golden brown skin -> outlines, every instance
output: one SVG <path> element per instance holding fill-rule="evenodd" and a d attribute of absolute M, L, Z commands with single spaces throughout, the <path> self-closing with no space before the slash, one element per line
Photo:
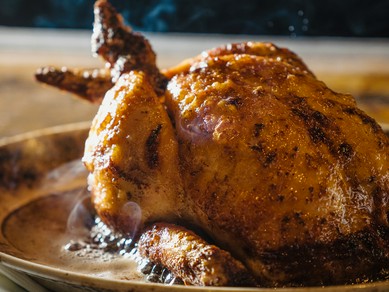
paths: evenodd
<path fill-rule="evenodd" d="M 110 138 L 114 143 L 103 138 L 86 149 L 87 164 L 95 179 L 91 181 L 95 206 L 102 217 L 118 230 L 122 230 L 120 209 L 128 200 L 135 201 L 148 215 L 142 214 L 141 226 L 156 221 L 189 223 L 202 229 L 222 248 L 229 251 L 251 271 L 261 286 L 282 286 L 342 284 L 377 276 L 381 269 L 388 266 L 388 138 L 376 122 L 358 109 L 352 96 L 333 92 L 306 70 L 282 60 L 247 54 L 226 54 L 198 59 L 169 80 L 164 103 L 174 121 L 171 125 L 170 138 L 178 148 L 173 152 L 163 150 L 164 141 L 154 144 L 155 155 L 173 162 L 167 172 L 158 166 L 158 179 L 153 170 L 139 167 L 146 159 L 131 149 L 144 153 L 151 146 L 145 142 L 159 123 L 137 115 L 137 124 L 130 124 L 134 117 L 132 111 L 152 113 L 157 109 L 160 116 L 164 109 L 155 95 L 152 102 L 145 98 L 152 89 L 139 89 L 134 80 L 111 91 L 106 97 L 132 95 L 131 100 L 141 102 L 141 106 L 129 103 L 123 111 L 112 108 L 107 112 L 123 121 L 118 122 L 94 124 L 91 129 L 92 140 L 96 131 Z M 142 170 L 140 178 L 157 182 L 153 192 L 144 191 L 146 187 L 132 183 L 134 168 Z M 96 119 L 104 121 L 108 105 L 103 105 Z M 129 147 L 126 135 L 136 136 L 137 143 Z M 131 171 L 116 165 L 130 163 L 134 165 Z M 97 163 L 88 159 L 91 154 L 99 162 L 99 171 L 93 168 Z M 127 152 L 119 156 L 111 152 L 117 149 Z M 165 178 L 167 183 L 158 190 L 158 186 Z M 166 112 L 163 122 L 170 125 Z M 121 194 L 129 193 L 138 195 L 127 197 Z M 120 175 L 110 169 L 121 169 Z M 176 191 L 166 186 L 180 187 Z M 148 131 L 138 126 L 149 126 Z"/>
<path fill-rule="evenodd" d="M 95 2 L 94 9 L 95 18 L 92 39 L 92 53 L 96 56 L 100 56 L 106 63 L 105 69 L 97 69 L 91 70 L 81 69 L 55 68 L 50 66 L 39 68 L 35 75 L 37 81 L 68 91 L 75 94 L 79 97 L 87 100 L 93 103 L 101 103 L 105 93 L 109 90 L 122 74 L 135 70 L 147 73 L 146 77 L 158 95 L 162 95 L 166 87 L 167 79 L 159 70 L 156 65 L 156 56 L 148 40 L 142 35 L 132 31 L 130 27 L 125 26 L 122 18 L 108 1 L 104 0 L 99 0 Z"/>
<path fill-rule="evenodd" d="M 312 74 L 299 57 L 286 49 L 281 49 L 271 44 L 253 43 L 233 44 L 209 51 L 164 72 L 169 79 L 167 87 L 157 86 L 160 74 L 156 74 L 155 58 L 147 42 L 124 27 L 120 18 L 106 1 L 97 1 L 96 9 L 97 24 L 103 24 L 95 34 L 96 51 L 108 61 L 116 84 L 106 95 L 91 128 L 83 160 L 91 173 L 89 182 L 94 206 L 103 220 L 114 229 L 132 236 L 154 222 L 172 222 L 201 229 L 218 247 L 228 251 L 247 268 L 259 285 L 268 287 L 342 284 L 379 278 L 383 269 L 389 270 L 389 139 L 375 121 L 358 108 L 352 96 L 334 92 Z M 188 231 L 169 225 L 159 225 L 153 229 L 146 231 L 140 242 L 144 253 L 155 261 L 174 269 L 174 264 L 201 261 L 205 258 L 197 249 L 206 243 Z M 206 283 L 200 279 L 203 272 L 210 276 L 209 269 L 198 269 L 194 278 L 190 269 L 184 268 L 184 275 L 179 268 L 174 272 L 194 283 Z M 226 278 L 220 267 L 218 251 L 209 260 L 217 271 L 222 271 L 215 278 Z M 190 242 L 194 256 L 179 242 Z M 133 67 L 128 53 L 141 63 Z M 135 45 L 126 46 L 136 38 Z M 175 234 L 181 236 L 180 241 L 174 238 Z"/>
<path fill-rule="evenodd" d="M 175 67 L 164 70 L 164 74 L 171 79 L 175 75 L 188 70 L 194 64 L 213 57 L 236 54 L 246 54 L 256 56 L 262 56 L 268 59 L 280 61 L 288 63 L 295 67 L 312 75 L 313 74 L 301 59 L 294 53 L 287 49 L 278 47 L 271 43 L 249 42 L 243 43 L 233 43 L 214 48 L 204 52 L 198 56 L 184 61 Z"/>
<path fill-rule="evenodd" d="M 59 69 L 51 66 L 47 66 L 38 69 L 35 75 L 36 80 L 46 84 L 54 86 L 58 88 L 72 93 L 83 99 L 85 99 L 91 102 L 100 104 L 106 92 L 114 85 L 109 74 L 104 70 L 95 69 L 93 70 L 85 70 L 69 69 L 65 67 Z"/>
<path fill-rule="evenodd" d="M 153 89 L 142 72 L 134 71 L 121 77 L 115 85 L 106 95 L 92 124 L 90 133 L 86 143 L 83 160 L 91 174 L 89 179 L 92 195 L 92 200 L 99 215 L 108 225 L 126 234 L 131 234 L 138 224 L 143 225 L 145 221 L 166 220 L 175 220 L 181 216 L 179 207 L 183 199 L 183 191 L 178 166 L 178 149 L 173 127 L 163 106 L 160 102 Z M 128 212 L 128 202 L 135 202 L 141 206 L 141 215 L 134 218 Z"/>
<path fill-rule="evenodd" d="M 211 286 L 254 286 L 255 282 L 251 275 L 247 270 L 242 263 L 233 258 L 231 254 L 221 249 L 214 245 L 209 244 L 199 236 L 191 231 L 179 226 L 169 224 L 162 223 L 158 224 L 154 224 L 143 232 L 138 242 L 138 249 L 141 255 L 149 259 L 153 262 L 164 266 L 172 272 L 177 277 L 183 280 L 185 285 Z"/>
<path fill-rule="evenodd" d="M 156 65 L 156 56 L 149 42 L 144 36 L 139 33 L 133 32 L 131 28 L 125 25 L 122 18 L 108 1 L 104 0 L 99 0 L 95 2 L 94 9 L 95 20 L 92 38 L 92 52 L 102 57 L 110 66 L 112 78 L 114 82 L 124 73 L 134 70 L 145 72 L 150 83 L 158 94 L 162 94 L 166 87 L 167 79 L 159 70 Z"/>
<path fill-rule="evenodd" d="M 352 281 L 375 273 L 387 264 L 389 250 L 387 241 L 389 205 L 389 181 L 388 138 L 375 121 L 358 109 L 352 96 L 335 93 L 308 72 L 281 60 L 245 54 L 233 54 L 206 58 L 177 74 L 170 80 L 166 94 L 166 104 L 174 120 L 179 144 L 180 166 L 186 197 L 192 201 L 198 224 L 222 247 L 232 252 L 243 261 L 262 283 L 267 286 L 338 284 Z"/>

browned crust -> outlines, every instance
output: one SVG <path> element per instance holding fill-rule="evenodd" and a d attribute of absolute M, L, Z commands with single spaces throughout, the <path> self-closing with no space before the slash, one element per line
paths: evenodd
<path fill-rule="evenodd" d="M 92 40 L 92 53 L 101 57 L 108 64 L 107 69 L 95 69 L 95 70 L 59 68 L 48 66 L 38 69 L 35 75 L 37 81 L 65 90 L 93 103 L 100 103 L 105 94 L 113 85 L 122 74 L 132 71 L 140 71 L 144 72 L 157 95 L 162 95 L 166 89 L 167 79 L 159 70 L 156 64 L 156 56 L 148 40 L 139 33 L 133 32 L 131 28 L 125 25 L 122 18 L 108 1 L 104 0 L 96 1 L 94 8 L 95 18 Z"/>
<path fill-rule="evenodd" d="M 65 67 L 61 68 L 56 68 L 51 66 L 47 66 L 38 69 L 35 75 L 36 80 L 44 83 L 72 93 L 83 99 L 87 100 L 90 102 L 99 104 L 107 91 L 114 85 L 108 72 L 105 70 L 96 69 L 92 70 L 85 70 L 69 69 Z"/>
<path fill-rule="evenodd" d="M 270 287 L 291 286 L 320 286 L 354 284 L 363 283 L 387 279 L 388 275 L 388 261 L 389 251 L 387 246 L 388 234 L 387 228 L 378 225 L 378 232 L 372 229 L 367 229 L 348 236 L 341 236 L 331 244 L 322 244 L 318 243 L 302 245 L 293 245 L 281 247 L 276 250 L 270 250 L 264 251 L 261 255 L 261 261 L 270 273 L 277 277 L 267 279 L 265 285 Z M 285 282 L 280 281 L 280 277 L 284 277 Z"/>
<path fill-rule="evenodd" d="M 159 223 L 153 225 L 144 232 L 142 234 L 138 244 L 139 251 L 141 255 L 148 258 L 153 262 L 161 265 L 167 268 L 177 277 L 181 278 L 186 285 L 213 286 L 256 286 L 254 279 L 241 262 L 232 257 L 231 254 L 213 245 L 209 244 L 196 234 L 182 227 L 171 224 Z"/>
<path fill-rule="evenodd" d="M 156 64 L 156 56 L 148 40 L 140 33 L 133 32 L 131 28 L 125 25 L 121 16 L 107 0 L 100 0 L 95 3 L 94 10 L 95 19 L 92 40 L 92 52 L 100 56 L 110 64 L 111 74 L 114 82 L 118 79 L 120 75 L 129 71 L 136 70 L 145 72 L 158 96 L 162 94 L 166 88 L 167 80 L 165 76 L 161 74 Z"/>

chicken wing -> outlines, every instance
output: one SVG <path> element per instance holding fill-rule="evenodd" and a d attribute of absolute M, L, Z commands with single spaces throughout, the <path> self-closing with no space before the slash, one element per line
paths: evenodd
<path fill-rule="evenodd" d="M 68 91 L 75 94 L 81 98 L 96 103 L 100 103 L 108 89 L 110 89 L 122 74 L 135 70 L 145 72 L 147 78 L 157 94 L 162 95 L 166 87 L 167 79 L 159 70 L 156 64 L 156 56 L 148 40 L 142 35 L 132 31 L 130 27 L 124 25 L 122 17 L 118 14 L 109 2 L 105 0 L 99 0 L 94 4 L 95 21 L 91 40 L 92 46 L 92 53 L 96 56 L 100 56 L 106 63 L 105 69 L 79 69 L 57 68 L 50 66 L 43 67 L 37 70 L 35 76 L 37 81 Z"/>
<path fill-rule="evenodd" d="M 35 75 L 36 79 L 41 82 L 75 94 L 75 95 L 92 103 L 100 104 L 106 92 L 114 85 L 109 74 L 107 74 L 107 71 L 102 69 L 86 70 L 69 69 L 65 67 L 59 69 L 51 66 L 47 66 L 38 69 Z"/>

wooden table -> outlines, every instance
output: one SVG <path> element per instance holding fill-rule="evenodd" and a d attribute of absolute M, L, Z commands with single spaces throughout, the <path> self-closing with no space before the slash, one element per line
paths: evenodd
<path fill-rule="evenodd" d="M 33 76 L 36 69 L 43 65 L 49 65 L 73 67 L 98 67 L 104 64 L 90 55 L 90 31 L 44 30 L 6 28 L 2 27 L 0 33 L 0 138 L 46 127 L 92 119 L 98 107 L 76 99 L 68 93 L 61 93 L 57 90 L 37 83 Z M 380 122 L 389 123 L 389 40 L 370 40 L 315 38 L 306 38 L 298 39 L 251 36 L 192 35 L 158 34 L 147 34 L 158 56 L 158 62 L 161 68 L 172 66 L 184 59 L 198 54 L 203 50 L 227 43 L 251 40 L 256 41 L 269 41 L 291 49 L 301 56 L 316 75 L 336 91 L 352 93 L 357 98 L 359 105 Z"/>

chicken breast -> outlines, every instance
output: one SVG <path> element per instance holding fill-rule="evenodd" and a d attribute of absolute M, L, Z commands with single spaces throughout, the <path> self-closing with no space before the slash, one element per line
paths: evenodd
<path fill-rule="evenodd" d="M 166 94 L 166 104 L 174 120 L 179 145 L 180 167 L 186 196 L 192 200 L 198 222 L 221 246 L 231 251 L 248 266 L 265 285 L 343 283 L 369 273 L 384 265 L 388 255 L 388 245 L 385 239 L 388 225 L 388 194 L 389 188 L 388 139 L 376 122 L 358 109 L 352 96 L 333 92 L 302 66 L 297 66 L 287 59 L 259 55 L 246 52 L 216 55 L 203 58 L 171 77 Z M 240 45 L 251 48 L 260 44 Z"/>

